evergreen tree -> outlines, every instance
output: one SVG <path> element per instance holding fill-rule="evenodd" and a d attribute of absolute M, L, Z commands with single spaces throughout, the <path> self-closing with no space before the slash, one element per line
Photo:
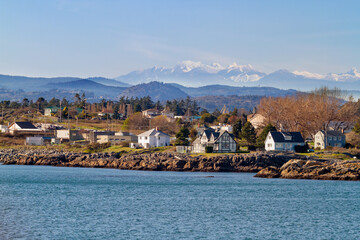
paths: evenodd
<path fill-rule="evenodd" d="M 237 138 L 241 138 L 242 123 L 241 119 L 237 119 L 239 120 L 236 120 L 232 126 L 233 128 L 233 135 Z"/>
<path fill-rule="evenodd" d="M 22 101 L 22 106 L 24 107 L 28 107 L 29 105 L 29 100 L 26 98 L 25 97 Z"/>
<path fill-rule="evenodd" d="M 241 133 L 242 138 L 246 140 L 249 144 L 255 144 L 256 138 L 256 133 L 254 128 L 250 122 L 246 122 L 242 128 Z"/>
<path fill-rule="evenodd" d="M 176 137 L 175 144 L 177 146 L 187 146 L 189 143 L 188 139 L 186 138 L 188 138 L 190 133 L 188 128 L 184 127 L 181 127 L 178 133 L 176 133 Z"/>
<path fill-rule="evenodd" d="M 201 119 L 200 119 L 202 123 L 210 123 L 215 122 L 213 121 L 217 118 L 209 113 L 203 113 L 205 114 L 201 115 Z"/>
<path fill-rule="evenodd" d="M 189 137 L 190 137 L 192 142 L 197 138 L 197 134 L 198 134 L 197 130 L 194 128 L 193 127 L 190 131 Z"/>
<path fill-rule="evenodd" d="M 263 148 L 265 146 L 264 143 L 269 132 L 272 131 L 277 131 L 275 127 L 273 125 L 269 124 L 265 126 L 265 127 L 260 134 L 257 139 L 256 142 L 257 147 L 261 147 Z"/>
<path fill-rule="evenodd" d="M 359 118 L 353 128 L 353 132 L 358 133 L 356 134 L 360 134 L 360 120 Z"/>

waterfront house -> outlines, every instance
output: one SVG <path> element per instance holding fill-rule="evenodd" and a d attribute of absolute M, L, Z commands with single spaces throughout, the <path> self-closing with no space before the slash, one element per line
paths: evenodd
<path fill-rule="evenodd" d="M 271 131 L 273 132 L 269 132 L 266 138 L 265 143 L 265 150 L 268 151 L 295 151 L 295 146 L 304 146 L 305 144 L 304 140 L 300 132 L 279 132 Z"/>
<path fill-rule="evenodd" d="M 168 146 L 170 145 L 170 136 L 160 131 L 156 128 L 152 128 L 154 129 L 149 130 L 138 135 L 138 144 L 140 147 L 147 148 L 155 147 Z"/>
<path fill-rule="evenodd" d="M 37 133 L 42 131 L 42 130 L 37 128 L 30 122 L 13 122 L 9 127 L 9 131 L 11 134 L 22 133 Z"/>
<path fill-rule="evenodd" d="M 335 147 L 344 147 L 346 142 L 346 138 L 344 134 L 342 132 L 338 131 L 320 131 L 315 134 L 315 136 L 314 147 L 317 148 L 324 149 L 328 147 L 328 146 Z"/>
<path fill-rule="evenodd" d="M 236 146 L 237 144 L 232 134 L 225 130 L 217 131 L 213 129 L 205 129 L 195 140 L 192 144 L 194 154 L 195 153 L 205 153 L 206 151 L 206 147 L 212 147 L 214 153 L 235 153 L 236 151 Z"/>

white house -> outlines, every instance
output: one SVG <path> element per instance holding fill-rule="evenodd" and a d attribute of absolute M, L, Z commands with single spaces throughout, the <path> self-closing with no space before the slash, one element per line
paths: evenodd
<path fill-rule="evenodd" d="M 140 147 L 147 148 L 155 147 L 168 146 L 170 145 L 170 136 L 160 131 L 155 128 L 152 129 L 138 135 L 138 143 Z"/>
<path fill-rule="evenodd" d="M 248 121 L 252 124 L 255 129 L 261 128 L 265 126 L 266 120 L 266 119 L 263 115 L 256 113 L 254 114 L 252 114 L 247 117 L 247 121 Z"/>
<path fill-rule="evenodd" d="M 29 133 L 41 132 L 42 130 L 35 127 L 32 123 L 28 122 L 14 122 L 9 126 L 9 130 L 11 134 L 14 134 L 16 132 L 25 132 Z"/>
<path fill-rule="evenodd" d="M 304 146 L 305 144 L 304 140 L 300 132 L 269 132 L 266 138 L 265 143 L 265 150 L 268 151 L 295 151 L 295 146 Z"/>
<path fill-rule="evenodd" d="M 317 148 L 324 149 L 329 146 L 334 147 L 344 147 L 346 142 L 346 138 L 344 134 L 342 132 L 338 131 L 320 131 L 315 134 L 315 136 L 314 147 Z"/>

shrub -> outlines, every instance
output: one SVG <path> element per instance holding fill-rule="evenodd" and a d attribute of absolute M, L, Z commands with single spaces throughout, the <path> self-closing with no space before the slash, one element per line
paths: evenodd
<path fill-rule="evenodd" d="M 256 151 L 256 147 L 253 145 L 249 145 L 248 148 L 249 151 Z"/>
<path fill-rule="evenodd" d="M 213 147 L 211 146 L 206 146 L 205 149 L 205 153 L 212 153 L 213 151 Z"/>
<path fill-rule="evenodd" d="M 308 148 L 308 146 L 306 143 L 304 146 L 298 145 L 294 147 L 295 152 L 298 153 L 306 153 Z"/>

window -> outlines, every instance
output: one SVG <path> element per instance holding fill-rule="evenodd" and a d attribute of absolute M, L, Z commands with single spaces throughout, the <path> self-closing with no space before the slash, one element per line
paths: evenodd
<path fill-rule="evenodd" d="M 272 147 L 272 144 L 268 144 L 268 147 Z"/>
<path fill-rule="evenodd" d="M 159 135 L 158 140 L 160 140 L 160 136 Z"/>
<path fill-rule="evenodd" d="M 341 141 L 341 136 L 340 137 L 339 135 L 338 140 Z"/>
<path fill-rule="evenodd" d="M 145 139 L 146 141 L 148 137 L 145 137 Z"/>
<path fill-rule="evenodd" d="M 229 149 L 230 148 L 230 144 L 229 143 L 225 143 L 224 145 L 224 149 Z"/>

